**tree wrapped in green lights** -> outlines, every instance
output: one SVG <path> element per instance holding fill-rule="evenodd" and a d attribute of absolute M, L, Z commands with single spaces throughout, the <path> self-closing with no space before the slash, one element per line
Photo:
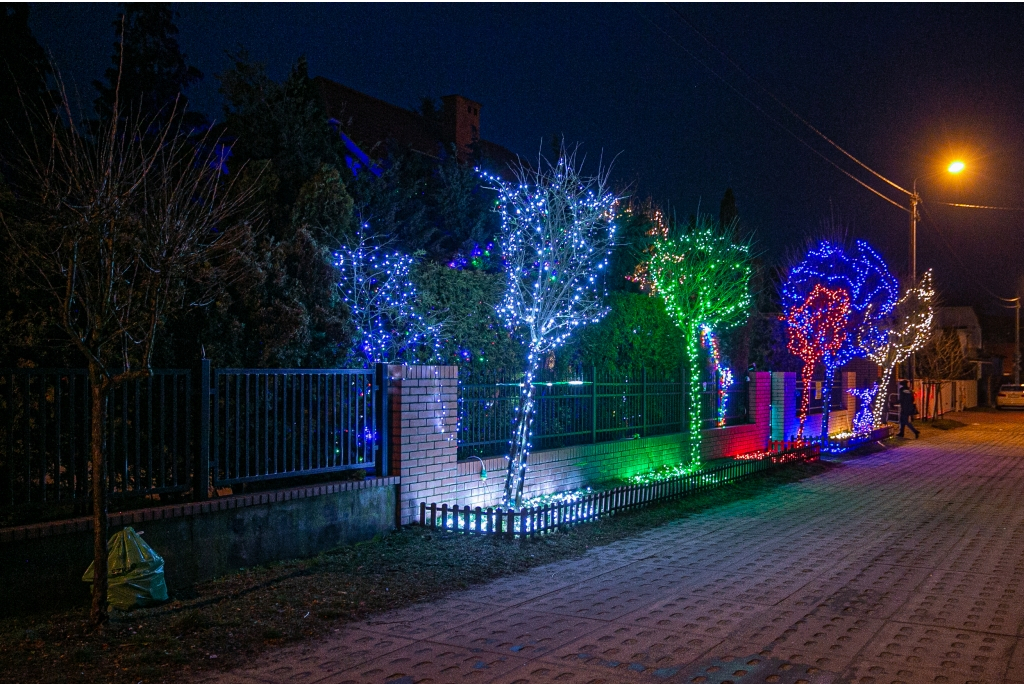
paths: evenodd
<path fill-rule="evenodd" d="M 527 366 L 522 385 L 510 447 L 504 495 L 505 505 L 520 506 L 527 467 L 534 406 L 534 382 L 544 356 L 564 343 L 576 328 L 600 320 L 607 312 L 602 274 L 613 244 L 616 197 L 607 187 L 607 169 L 598 169 L 596 176 L 583 176 L 577 165 L 574 152 L 563 148 L 555 165 L 541 158 L 535 168 L 520 166 L 514 183 L 484 174 L 498 193 L 498 209 L 502 219 L 500 243 L 507 270 L 505 296 L 495 309 L 507 326 L 521 334 L 527 345 Z"/>
<path fill-rule="evenodd" d="M 737 244 L 732 226 L 721 227 L 707 217 L 699 217 L 694 226 L 677 237 L 669 235 L 654 242 L 645 275 L 654 292 L 662 297 L 668 313 L 684 334 L 686 356 L 689 368 L 688 399 L 690 466 L 695 468 L 700 462 L 700 345 L 706 330 L 722 332 L 745 322 L 751 302 L 750 290 L 751 262 L 748 245 Z"/>

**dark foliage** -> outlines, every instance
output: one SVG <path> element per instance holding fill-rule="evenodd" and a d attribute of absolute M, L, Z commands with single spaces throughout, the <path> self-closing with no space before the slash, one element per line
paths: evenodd
<path fill-rule="evenodd" d="M 126 3 L 124 11 L 113 23 L 116 39 L 111 67 L 106 70 L 105 81 L 93 81 L 99 95 L 93 104 L 102 122 L 110 119 L 117 93 L 121 112 L 139 113 L 143 119 L 164 120 L 174 112 L 185 113 L 187 125 L 201 125 L 205 119 L 199 113 L 187 112 L 187 90 L 204 76 L 197 68 L 187 63 L 187 56 L 181 52 L 177 39 L 178 30 L 174 22 L 175 14 L 169 3 Z"/>

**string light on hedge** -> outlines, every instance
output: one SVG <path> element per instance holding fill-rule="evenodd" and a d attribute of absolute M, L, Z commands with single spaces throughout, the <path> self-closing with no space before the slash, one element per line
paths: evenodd
<path fill-rule="evenodd" d="M 437 328 L 428 324 L 415 308 L 417 293 L 410 276 L 413 258 L 398 251 L 388 251 L 371 244 L 366 237 L 367 226 L 363 225 L 355 245 L 343 247 L 334 253 L 335 265 L 339 271 L 339 289 L 343 299 L 349 308 L 357 339 L 356 349 L 367 364 L 407 359 L 422 348 L 436 348 Z"/>
<path fill-rule="evenodd" d="M 853 420 L 853 431 L 855 435 L 862 435 L 870 433 L 875 427 L 875 423 L 873 417 L 873 406 L 880 387 L 876 382 L 870 387 L 862 389 L 850 388 L 846 391 L 858 400 L 858 405 L 856 413 Z"/>

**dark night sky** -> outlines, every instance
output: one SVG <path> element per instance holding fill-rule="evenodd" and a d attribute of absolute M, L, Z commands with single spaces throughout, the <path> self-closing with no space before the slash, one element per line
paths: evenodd
<path fill-rule="evenodd" d="M 664 5 L 571 5 L 177 4 L 180 44 L 207 77 L 192 95 L 193 104 L 213 117 L 220 111 L 214 75 L 227 66 L 224 49 L 242 45 L 280 79 L 299 55 L 306 54 L 312 75 L 322 75 L 388 101 L 413 108 L 421 97 L 460 93 L 482 103 L 481 136 L 531 157 L 553 133 L 584 144 L 590 158 L 617 155 L 616 178 L 634 183 L 635 193 L 673 204 L 680 215 L 716 210 L 725 187 L 734 187 L 741 215 L 770 257 L 780 256 L 833 215 L 876 246 L 899 274 L 906 270 L 908 215 L 856 185 L 772 122 L 671 40 L 672 36 L 771 116 L 838 163 L 843 158 L 776 105 Z M 942 208 L 929 199 L 1024 207 L 1024 12 L 1019 5 L 864 5 L 677 5 L 678 10 L 728 56 L 779 98 L 865 162 L 906 188 L 917 177 L 926 208 L 918 239 L 919 269 L 934 267 L 946 302 L 991 305 L 990 291 L 1010 296 L 1021 274 L 1024 214 Z M 89 102 L 93 96 L 89 81 L 100 76 L 109 63 L 117 5 L 33 5 L 32 31 Z M 970 166 L 955 182 L 939 171 L 952 156 L 961 156 Z M 875 183 L 891 197 L 904 201 L 897 190 Z"/>

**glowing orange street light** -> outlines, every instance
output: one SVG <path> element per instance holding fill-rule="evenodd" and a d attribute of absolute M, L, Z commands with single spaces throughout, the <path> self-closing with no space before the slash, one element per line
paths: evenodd
<path fill-rule="evenodd" d="M 936 172 L 922 177 L 914 178 L 913 191 L 910 198 L 910 274 L 911 284 L 916 283 L 916 225 L 919 217 L 918 212 L 918 206 L 920 199 L 916 189 L 916 184 L 918 180 L 939 174 L 940 172 Z M 960 160 L 954 160 L 948 166 L 946 171 L 951 174 L 957 174 L 962 172 L 965 168 L 965 163 Z"/>

